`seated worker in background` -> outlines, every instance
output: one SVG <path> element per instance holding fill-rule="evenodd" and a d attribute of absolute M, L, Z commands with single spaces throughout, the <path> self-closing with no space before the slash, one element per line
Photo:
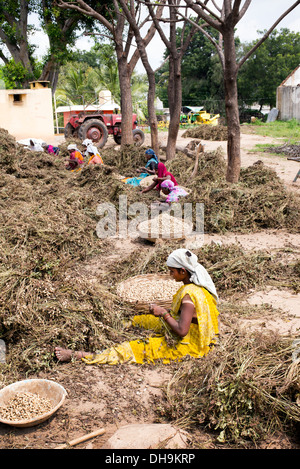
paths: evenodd
<path fill-rule="evenodd" d="M 86 139 L 82 141 L 82 144 L 86 149 L 88 145 L 93 145 L 93 141 L 92 140 L 87 138 L 88 139 Z M 85 153 L 85 156 L 87 156 L 87 150 Z"/>
<path fill-rule="evenodd" d="M 17 141 L 17 143 L 18 143 L 25 146 L 25 148 L 30 150 L 32 151 L 43 152 L 44 150 L 43 146 L 46 144 L 42 139 L 30 138 L 25 138 L 27 139 L 22 139 Z"/>
<path fill-rule="evenodd" d="M 59 154 L 59 147 L 54 146 L 52 145 L 48 145 L 48 144 L 44 142 L 42 145 L 43 149 L 48 153 L 50 154 L 57 155 Z"/>
<path fill-rule="evenodd" d="M 67 149 L 69 153 L 69 157 L 66 161 L 66 169 L 72 171 L 77 170 L 75 171 L 81 170 L 81 168 L 84 162 L 84 160 L 83 156 L 76 146 L 76 144 L 69 144 L 67 148 Z"/>
<path fill-rule="evenodd" d="M 32 151 L 37 151 L 42 152 L 44 151 L 43 146 L 44 142 L 41 144 L 38 140 L 34 139 L 30 139 L 29 142 L 28 148 Z"/>
<path fill-rule="evenodd" d="M 147 160 L 145 167 L 138 168 L 136 171 L 140 175 L 136 177 L 128 177 L 121 180 L 127 184 L 129 184 L 135 186 L 139 186 L 141 181 L 147 176 L 155 174 L 155 166 L 156 168 L 159 162 L 158 158 L 155 153 L 152 149 L 146 149 L 145 153 Z"/>
<path fill-rule="evenodd" d="M 96 146 L 88 143 L 86 153 L 89 159 L 87 164 L 90 165 L 100 164 L 102 165 L 104 164 L 101 156 L 100 155 Z"/>
<path fill-rule="evenodd" d="M 148 192 L 155 188 L 158 192 L 160 195 L 161 186 L 162 182 L 166 180 L 171 180 L 174 184 L 174 186 L 178 186 L 178 184 L 175 178 L 172 173 L 168 172 L 166 167 L 162 162 L 158 163 L 155 169 L 155 172 L 156 176 L 153 180 L 153 181 L 154 182 L 140 192 L 144 193 Z"/>
<path fill-rule="evenodd" d="M 196 255 L 184 248 L 173 251 L 169 256 L 166 263 L 169 268 L 170 276 L 177 282 L 183 282 L 174 297 L 170 311 L 155 304 L 149 304 L 149 314 L 140 314 L 133 317 L 132 325 L 149 330 L 156 333 L 146 339 L 127 341 L 95 354 L 88 352 L 74 352 L 57 346 L 55 352 L 57 359 L 62 362 L 69 361 L 73 358 L 80 359 L 88 364 L 104 364 L 115 365 L 125 363 L 168 363 L 172 360 L 179 360 L 187 356 L 198 358 L 205 356 L 211 349 L 216 341 L 218 334 L 218 313 L 217 306 L 218 296 L 213 281 L 204 267 L 199 263 Z M 173 344 L 166 340 L 165 334 L 166 328 L 173 337 Z"/>
<path fill-rule="evenodd" d="M 183 188 L 179 186 L 175 186 L 174 183 L 170 180 L 164 180 L 161 184 L 161 190 L 166 197 L 165 200 L 161 201 L 161 203 L 166 204 L 164 203 L 170 204 L 173 202 L 178 202 L 181 197 L 184 197 L 188 195 L 188 192 Z"/>
<path fill-rule="evenodd" d="M 138 168 L 136 172 L 141 173 L 140 176 L 143 176 L 144 173 L 146 176 L 155 174 L 155 169 L 157 166 L 159 162 L 159 160 L 157 156 L 154 151 L 155 150 L 150 149 L 146 149 L 145 153 L 147 160 L 145 167 Z"/>

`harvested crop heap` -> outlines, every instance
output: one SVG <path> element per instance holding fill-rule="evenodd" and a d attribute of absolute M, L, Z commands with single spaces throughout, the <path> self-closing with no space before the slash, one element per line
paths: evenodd
<path fill-rule="evenodd" d="M 56 345 L 67 346 L 72 349 L 95 351 L 129 338 L 132 331 L 124 331 L 122 319 L 135 313 L 135 308 L 114 291 L 114 286 L 136 275 L 167 273 L 165 262 L 171 250 L 179 247 L 175 241 L 166 241 L 164 245 L 140 250 L 125 258 L 108 263 L 108 257 L 115 254 L 113 240 L 99 239 L 96 234 L 97 217 L 96 210 L 98 204 L 105 201 L 118 204 L 120 194 L 128 196 L 128 204 L 142 201 L 149 205 L 155 198 L 154 191 L 142 195 L 138 188 L 123 184 L 119 176 L 136 176 L 135 168 L 144 164 L 144 149 L 129 148 L 122 152 L 107 148 L 101 151 L 106 167 L 85 168 L 77 174 L 65 171 L 62 157 L 66 153 L 63 147 L 58 157 L 34 153 L 19 146 L 7 132 L 0 129 L 0 240 L 0 335 L 7 347 L 7 373 L 13 376 L 48 369 L 53 363 L 53 350 Z M 220 421 L 220 440 L 241 435 L 255 439 L 258 434 L 259 417 L 266 415 L 266 410 L 279 410 L 272 422 L 279 421 L 279 412 L 299 423 L 299 414 L 293 402 L 297 383 L 296 369 L 287 368 L 291 360 L 291 349 L 282 347 L 279 354 L 273 345 L 264 340 L 258 343 L 255 337 L 247 338 L 233 329 L 231 334 L 222 339 L 220 347 L 190 371 L 188 376 L 178 374 L 169 385 L 170 401 L 164 411 L 168 418 L 196 422 L 204 422 L 212 428 Z M 191 179 L 194 163 L 193 159 L 180 154 L 166 165 L 191 192 L 183 201 L 205 203 L 205 228 L 206 232 L 237 231 L 258 231 L 262 228 L 286 227 L 291 231 L 299 232 L 299 200 L 287 192 L 277 176 L 260 163 L 241 171 L 241 181 L 233 186 L 226 183 L 224 158 L 220 150 L 201 156 L 196 177 Z M 205 265 L 213 278 L 220 296 L 243 293 L 256 286 L 290 284 L 296 292 L 299 287 L 300 263 L 287 265 L 265 252 L 245 253 L 243 248 L 235 246 L 210 246 L 196 251 L 200 262 Z M 96 257 L 107 272 L 97 278 L 85 274 L 84 265 Z M 231 304 L 227 317 L 222 311 L 222 321 L 237 319 L 246 312 Z M 285 402 L 279 399 L 279 391 L 285 394 Z M 255 389 L 250 386 L 255 378 L 258 384 Z M 280 368 L 273 360 L 281 358 Z M 273 367 L 261 369 L 267 363 Z M 238 419 L 229 419 L 236 414 Z M 259 415 L 255 410 L 259 404 Z"/>
<path fill-rule="evenodd" d="M 178 371 L 168 386 L 167 403 L 163 408 L 165 417 L 190 427 L 194 425 L 204 424 L 205 428 L 217 431 L 219 443 L 237 443 L 246 449 L 250 442 L 256 442 L 278 430 L 283 431 L 291 424 L 291 430 L 296 435 L 300 420 L 299 396 L 297 399 L 300 380 L 299 368 L 292 362 L 291 357 L 293 350 L 289 340 L 285 338 L 279 338 L 275 335 L 246 333 L 240 334 L 239 329 L 231 328 L 231 332 L 224 337 L 220 346 L 216 348 L 215 352 L 208 354 L 206 358 L 197 362 L 185 363 Z"/>
<path fill-rule="evenodd" d="M 285 143 L 287 144 L 273 146 L 265 148 L 264 151 L 274 153 L 287 155 L 285 156 L 289 157 L 300 157 L 300 144 L 291 144 Z"/>
<path fill-rule="evenodd" d="M 194 125 L 194 127 L 189 129 L 184 132 L 182 136 L 185 137 L 200 138 L 198 139 L 217 141 L 224 141 L 228 139 L 228 134 L 227 127 L 220 125 L 214 126 L 207 124 L 200 124 L 198 125 Z"/>
<path fill-rule="evenodd" d="M 112 264 L 109 268 L 109 279 L 104 278 L 96 282 L 80 274 L 81 268 L 89 260 L 98 256 L 106 266 L 106 258 L 114 248 L 113 240 L 97 238 L 96 228 L 99 218 L 96 214 L 97 205 L 105 201 L 113 202 L 118 210 L 119 196 L 126 194 L 129 204 L 139 201 L 149 205 L 155 198 L 154 191 L 142 195 L 139 189 L 125 184 L 118 178 L 119 173 L 128 177 L 144 159 L 144 149 L 128 148 L 124 153 L 108 148 L 101 151 L 106 167 L 85 168 L 77 174 L 64 170 L 63 149 L 58 157 L 42 154 L 37 154 L 18 146 L 14 138 L 0 128 L 0 163 L 2 174 L 0 186 L 0 239 L 0 333 L 7 346 L 8 361 L 25 371 L 35 371 L 49 365 L 55 345 L 67 345 L 74 349 L 96 350 L 120 341 L 123 336 L 122 318 L 130 313 L 129 304 L 124 304 L 111 288 L 111 281 L 117 283 L 130 276 L 145 273 L 157 273 L 165 265 L 166 251 L 163 258 L 159 256 L 160 248 L 153 248 L 154 255 L 147 264 L 147 272 L 139 263 L 143 256 L 131 258 L 130 273 L 126 266 L 120 270 L 120 262 L 116 261 L 116 273 Z M 191 158 L 180 155 L 167 164 L 182 184 L 190 189 L 192 193 L 184 200 L 205 203 L 205 230 L 212 232 L 231 230 L 248 230 L 280 226 L 299 232 L 299 204 L 286 191 L 276 176 L 262 165 L 255 165 L 242 172 L 240 184 L 229 186 L 225 180 L 225 161 L 220 151 L 204 154 L 199 163 L 198 173 L 192 181 L 190 177 L 194 162 Z M 231 282 L 235 267 L 228 274 L 226 285 L 234 289 L 235 282 Z M 210 252 L 205 254 L 205 265 L 215 254 Z M 168 252 L 176 244 L 166 241 Z M 222 275 L 231 264 L 222 267 Z M 242 254 L 238 265 L 243 266 Z"/>
<path fill-rule="evenodd" d="M 215 232 L 238 231 L 244 232 L 270 228 L 286 228 L 293 232 L 299 232 L 300 228 L 299 209 L 299 196 L 287 192 L 283 184 L 274 171 L 266 167 L 260 161 L 249 167 L 241 170 L 239 183 L 233 185 L 226 182 L 226 165 L 220 148 L 214 152 L 206 153 L 200 158 L 198 171 L 195 177 L 191 179 L 194 163 L 190 158 L 184 155 L 167 162 L 168 170 L 176 175 L 180 173 L 180 183 L 190 189 L 190 194 L 183 199 L 183 203 L 204 203 L 204 224 L 205 232 Z"/>

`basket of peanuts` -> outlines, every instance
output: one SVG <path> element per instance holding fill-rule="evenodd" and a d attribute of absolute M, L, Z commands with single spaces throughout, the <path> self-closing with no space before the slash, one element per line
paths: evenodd
<path fill-rule="evenodd" d="M 148 312 L 150 303 L 155 303 L 165 308 L 170 308 L 172 303 L 173 295 L 177 292 L 181 285 L 170 277 L 169 275 L 159 274 L 144 274 L 128 278 L 117 285 L 116 292 L 120 298 L 134 306 L 137 312 Z"/>
<path fill-rule="evenodd" d="M 138 225 L 137 229 L 139 237 L 154 242 L 165 239 L 174 240 L 182 240 L 186 238 L 192 232 L 193 228 L 192 224 L 184 221 L 180 218 L 172 216 L 167 213 L 160 213 L 159 215 L 148 220 L 143 221 Z"/>

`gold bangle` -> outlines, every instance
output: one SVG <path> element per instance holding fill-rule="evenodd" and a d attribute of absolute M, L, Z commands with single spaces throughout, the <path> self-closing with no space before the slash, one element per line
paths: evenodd
<path fill-rule="evenodd" d="M 163 316 L 164 321 L 165 320 L 170 317 L 172 316 L 168 313 L 167 314 Z"/>

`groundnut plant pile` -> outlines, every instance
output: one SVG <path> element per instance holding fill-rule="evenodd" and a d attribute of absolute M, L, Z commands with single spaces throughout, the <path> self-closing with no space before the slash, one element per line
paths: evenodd
<path fill-rule="evenodd" d="M 143 165 L 145 148 L 127 147 L 123 151 L 108 147 L 101 152 L 105 165 L 85 168 L 78 172 L 70 172 L 65 169 L 64 160 L 68 140 L 62 145 L 59 156 L 33 152 L 18 144 L 7 131 L 0 129 L 0 336 L 6 346 L 6 365 L 0 365 L 1 379 L 8 375 L 19 378 L 51 368 L 55 360 L 53 352 L 55 346 L 59 345 L 73 349 L 96 351 L 124 340 L 134 338 L 137 333 L 124 327 L 124 319 L 136 312 L 131 304 L 125 302 L 117 295 L 116 284 L 137 274 L 166 273 L 165 260 L 170 251 L 178 246 L 175 241 L 151 247 L 141 243 L 140 256 L 134 255 L 108 262 L 109 257 L 115 257 L 114 239 L 98 238 L 96 230 L 98 220 L 97 205 L 104 202 L 114 203 L 118 212 L 119 195 L 127 195 L 128 204 L 141 201 L 149 206 L 156 198 L 154 191 L 142 195 L 139 188 L 123 183 L 122 178 L 136 175 L 136 168 Z M 195 165 L 195 159 L 179 153 L 167 165 L 181 184 L 189 189 L 190 194 L 185 201 L 205 203 L 205 230 L 210 233 L 231 231 L 257 232 L 261 229 L 283 227 L 290 231 L 299 232 L 299 199 L 289 194 L 275 174 L 259 163 L 242 171 L 239 184 L 229 185 L 225 179 L 225 160 L 220 150 L 201 155 L 196 175 L 191 178 Z M 300 276 L 299 264 L 284 266 L 269 255 L 259 253 L 247 256 L 239 249 L 213 246 L 197 250 L 200 261 L 207 266 L 221 295 L 242 294 L 249 288 L 280 279 L 293 285 L 296 292 Z M 221 411 L 223 422 L 221 438 L 243 431 L 230 424 L 229 415 L 236 411 L 232 401 L 227 408 L 218 406 L 232 391 L 222 386 L 218 395 L 215 382 L 223 383 L 234 372 L 224 366 L 219 374 L 207 373 L 205 360 L 203 366 L 208 379 L 198 400 L 207 404 L 202 413 L 189 391 L 195 388 L 201 368 L 191 370 L 188 379 L 179 375 L 180 386 L 184 379 L 188 387 L 183 406 L 177 408 L 176 401 L 161 413 L 172 419 L 184 419 L 184 414 L 189 416 L 187 426 L 203 420 L 212 428 Z M 86 273 L 85 265 L 95 259 L 101 263 L 103 273 L 97 278 Z M 288 395 L 288 399 L 295 399 L 298 378 L 290 374 L 291 383 L 281 383 Z M 238 315 L 234 302 L 223 314 L 223 318 Z M 237 349 L 244 338 L 236 335 L 228 341 Z M 289 415 L 297 422 L 298 416 L 295 406 L 287 404 Z M 261 395 L 249 392 L 245 406 L 239 405 L 243 412 L 254 395 L 261 400 Z M 252 436 L 248 423 L 242 419 L 245 434 Z M 232 363 L 229 349 L 226 363 Z M 272 403 L 272 397 L 268 391 L 268 402 Z M 284 412 L 284 406 L 278 405 L 279 411 Z M 251 378 L 247 374 L 245 387 Z M 173 394 L 172 382 L 168 391 Z M 210 360 L 217 360 L 217 356 L 212 355 Z M 195 411 L 190 412 L 191 405 Z"/>
<path fill-rule="evenodd" d="M 97 350 L 123 339 L 122 318 L 128 311 L 128 305 L 123 304 L 116 294 L 110 280 L 88 281 L 80 274 L 80 268 L 86 262 L 98 256 L 105 263 L 106 256 L 114 251 L 113 240 L 98 238 L 96 231 L 98 217 L 96 211 L 98 204 L 107 201 L 115 203 L 118 211 L 119 195 L 126 195 L 129 203 L 143 201 L 149 205 L 156 198 L 154 193 L 141 194 L 139 188 L 124 184 L 120 177 L 133 175 L 135 171 L 144 161 L 144 148 L 125 148 L 124 153 L 110 148 L 101 152 L 106 166 L 88 167 L 77 173 L 66 171 L 64 164 L 67 142 L 62 145 L 60 155 L 55 157 L 42 153 L 33 152 L 17 144 L 15 140 L 7 131 L 0 129 L 0 163 L 1 173 L 0 192 L 1 216 L 0 231 L 0 333 L 6 344 L 9 360 L 17 367 L 31 371 L 42 368 L 52 362 L 54 346 L 59 344 L 75 348 Z M 193 159 L 180 154 L 167 165 L 183 185 L 191 190 L 188 201 L 205 203 L 206 231 L 211 232 L 258 229 L 285 225 L 291 230 L 299 230 L 299 205 L 285 190 L 275 175 L 260 165 L 242 171 L 240 184 L 229 186 L 225 180 L 225 162 L 219 151 L 207 154 L 201 159 L 196 177 L 190 178 L 194 163 Z M 120 269 L 114 280 L 114 284 L 126 277 L 126 269 Z M 162 260 L 158 258 L 153 267 L 153 272 L 161 270 Z M 132 261 L 132 272 L 139 270 L 136 259 Z"/>

